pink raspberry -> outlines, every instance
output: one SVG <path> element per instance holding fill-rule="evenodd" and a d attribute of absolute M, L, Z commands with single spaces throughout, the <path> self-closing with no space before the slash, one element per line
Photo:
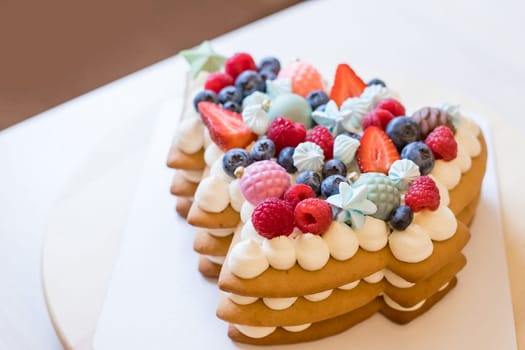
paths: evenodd
<path fill-rule="evenodd" d="M 425 140 L 425 144 L 430 148 L 436 159 L 442 159 L 446 161 L 450 161 L 456 158 L 458 146 L 453 133 L 447 126 L 441 125 L 436 128 L 427 136 Z"/>
<path fill-rule="evenodd" d="M 252 223 L 255 229 L 260 235 L 269 239 L 282 235 L 288 235 L 293 232 L 294 226 L 294 215 L 292 205 L 286 201 L 276 198 L 269 198 L 260 202 L 255 208 L 252 214 Z"/>
<path fill-rule="evenodd" d="M 440 202 L 440 196 L 439 191 L 434 181 L 430 177 L 426 176 L 421 176 L 412 182 L 405 196 L 405 204 L 411 208 L 413 212 L 417 212 L 425 208 L 429 208 L 430 210 L 434 210 L 438 209 Z"/>
<path fill-rule="evenodd" d="M 406 114 L 405 108 L 400 102 L 395 99 L 391 98 L 387 98 L 380 101 L 376 108 L 386 110 L 393 114 L 394 117 L 401 116 L 405 116 Z"/>
<path fill-rule="evenodd" d="M 394 117 L 392 113 L 387 110 L 381 109 L 376 108 L 368 113 L 363 117 L 363 130 L 371 126 L 376 126 L 385 131 L 387 125 Z"/>
<path fill-rule="evenodd" d="M 224 87 L 233 85 L 234 83 L 233 78 L 229 75 L 225 73 L 219 72 L 214 72 L 216 73 L 211 73 L 206 80 L 204 88 L 207 90 L 211 90 L 218 94 Z"/>
<path fill-rule="evenodd" d="M 267 131 L 267 137 L 274 142 L 277 155 L 284 147 L 296 147 L 300 143 L 304 141 L 306 136 L 306 130 L 303 124 L 296 122 L 284 117 L 276 117 L 272 122 L 269 127 Z"/>
<path fill-rule="evenodd" d="M 311 187 L 305 184 L 296 184 L 291 187 L 284 193 L 283 198 L 286 201 L 292 204 L 293 207 L 295 208 L 298 203 L 305 199 L 310 198 L 316 197 Z"/>
<path fill-rule="evenodd" d="M 241 192 L 246 200 L 250 202 L 251 204 L 256 205 L 263 200 L 271 197 L 280 198 L 283 194 L 290 186 L 290 177 L 284 168 L 275 162 L 270 160 L 264 160 L 253 163 L 244 169 L 244 172 L 240 180 L 239 184 Z"/>
<path fill-rule="evenodd" d="M 308 198 L 298 203 L 294 211 L 295 221 L 296 225 L 302 232 L 316 234 L 320 234 L 328 229 L 332 221 L 332 210 L 329 204 L 324 200 L 317 198 Z"/>
<path fill-rule="evenodd" d="M 333 158 L 333 153 L 334 137 L 326 127 L 318 125 L 313 128 L 309 132 L 306 137 L 306 141 L 309 141 L 315 143 L 323 149 L 324 156 L 324 160 L 327 161 Z"/>

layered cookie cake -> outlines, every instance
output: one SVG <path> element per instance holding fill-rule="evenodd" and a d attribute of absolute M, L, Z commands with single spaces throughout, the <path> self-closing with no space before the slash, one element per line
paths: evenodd
<path fill-rule="evenodd" d="M 195 189 L 193 202 L 188 214 L 188 222 L 198 228 L 194 249 L 203 255 L 199 268 L 206 276 L 220 274 L 218 284 L 224 295 L 217 309 L 217 317 L 230 323 L 228 335 L 235 341 L 257 344 L 277 344 L 307 341 L 338 333 L 378 312 L 397 323 L 406 323 L 428 310 L 457 284 L 456 275 L 467 262 L 461 251 L 470 238 L 469 225 L 475 213 L 486 163 L 486 146 L 479 127 L 461 114 L 457 106 L 446 104 L 419 107 L 408 112 L 397 94 L 378 78 L 366 83 L 346 64 L 338 64 L 330 87 L 315 67 L 302 61 L 295 61 L 281 68 L 278 58 L 266 57 L 257 65 L 249 54 L 239 53 L 226 60 L 224 71 L 209 75 L 204 83 L 208 88 L 194 94 L 193 102 L 211 141 L 203 154 L 209 154 L 204 176 Z"/>

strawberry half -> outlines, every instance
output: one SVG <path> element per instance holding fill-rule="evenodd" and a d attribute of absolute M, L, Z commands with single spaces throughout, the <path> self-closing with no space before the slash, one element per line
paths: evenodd
<path fill-rule="evenodd" d="M 198 105 L 199 112 L 202 120 L 208 129 L 211 138 L 215 144 L 224 151 L 234 148 L 244 148 L 257 139 L 257 135 L 252 132 L 244 123 L 241 115 L 232 111 L 223 108 L 216 103 L 205 101 L 201 101 Z"/>
<path fill-rule="evenodd" d="M 369 126 L 364 132 L 360 140 L 361 144 L 356 154 L 358 165 L 362 173 L 371 172 L 378 172 L 387 174 L 391 166 L 395 161 L 401 159 L 395 146 L 388 136 L 384 133 L 382 129 L 376 126 Z"/>
<path fill-rule="evenodd" d="M 356 75 L 356 74 L 349 65 L 345 64 L 339 64 L 337 68 L 332 89 L 330 93 L 330 99 L 335 101 L 339 107 L 347 98 L 354 97 L 361 95 L 366 86 L 362 79 Z"/>

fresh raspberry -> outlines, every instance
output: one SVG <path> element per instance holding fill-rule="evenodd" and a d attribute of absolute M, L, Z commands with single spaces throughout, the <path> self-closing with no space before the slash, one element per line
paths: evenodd
<path fill-rule="evenodd" d="M 325 231 L 330 226 L 332 219 L 332 210 L 329 204 L 324 200 L 317 198 L 308 198 L 298 203 L 294 210 L 295 224 L 302 232 L 315 234 L 319 234 Z"/>
<path fill-rule="evenodd" d="M 333 158 L 334 137 L 326 127 L 317 125 L 306 135 L 305 141 L 309 141 L 315 143 L 323 149 L 324 156 L 324 160 L 327 161 Z"/>
<path fill-rule="evenodd" d="M 231 76 L 225 73 L 219 72 L 214 72 L 216 73 L 211 73 L 206 80 L 205 85 L 206 86 L 204 86 L 206 90 L 211 90 L 218 94 L 224 87 L 229 86 L 234 84 L 234 82 Z"/>
<path fill-rule="evenodd" d="M 274 142 L 277 155 L 284 147 L 296 147 L 300 143 L 305 141 L 306 134 L 306 130 L 303 124 L 296 122 L 284 117 L 276 117 L 272 122 L 269 127 L 267 131 L 267 137 Z"/>
<path fill-rule="evenodd" d="M 436 159 L 442 159 L 446 161 L 450 161 L 456 158 L 457 154 L 457 150 L 458 146 L 453 133 L 447 126 L 441 125 L 436 128 L 427 136 L 425 140 L 425 144 L 430 148 Z"/>
<path fill-rule="evenodd" d="M 292 85 L 292 92 L 305 98 L 311 91 L 323 89 L 322 77 L 315 67 L 307 63 L 300 61 L 294 61 L 282 69 L 278 74 L 278 78 L 290 78 Z"/>
<path fill-rule="evenodd" d="M 381 109 L 374 109 L 365 115 L 362 122 L 363 126 L 363 130 L 371 126 L 376 126 L 385 131 L 387 124 L 395 117 L 389 111 Z"/>
<path fill-rule="evenodd" d="M 310 186 L 303 184 L 296 184 L 288 189 L 283 195 L 283 199 L 288 202 L 291 203 L 294 208 L 296 207 L 298 203 L 308 198 L 314 198 L 315 194 Z"/>
<path fill-rule="evenodd" d="M 431 210 L 435 210 L 439 207 L 440 201 L 440 196 L 439 191 L 433 179 L 428 176 L 421 176 L 412 182 L 405 196 L 405 204 L 411 208 L 413 212 L 419 211 L 425 208 L 429 208 Z"/>
<path fill-rule="evenodd" d="M 376 108 L 386 110 L 392 113 L 394 117 L 401 116 L 405 116 L 406 114 L 405 108 L 400 102 L 396 100 L 391 98 L 387 98 L 380 101 Z"/>
<path fill-rule="evenodd" d="M 244 53 L 236 53 L 231 57 L 226 60 L 225 65 L 225 69 L 226 73 L 230 75 L 234 80 L 243 72 L 247 70 L 252 70 L 256 71 L 257 67 L 251 55 Z"/>
<path fill-rule="evenodd" d="M 269 239 L 283 235 L 289 235 L 294 230 L 294 212 L 291 204 L 283 200 L 276 198 L 268 198 L 259 203 L 255 208 L 252 214 L 252 223 L 257 232 L 262 236 Z"/>

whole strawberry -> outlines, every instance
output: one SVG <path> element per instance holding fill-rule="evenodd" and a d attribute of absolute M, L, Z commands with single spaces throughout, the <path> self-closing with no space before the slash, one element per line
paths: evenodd
<path fill-rule="evenodd" d="M 456 158 L 458 146 L 453 133 L 451 129 L 446 126 L 442 125 L 437 127 L 427 136 L 425 140 L 425 144 L 430 148 L 436 159 L 442 159 L 446 161 L 450 161 Z"/>
<path fill-rule="evenodd" d="M 276 117 L 272 122 L 269 127 L 267 131 L 267 137 L 274 142 L 277 155 L 284 147 L 296 147 L 300 143 L 305 141 L 306 134 L 306 130 L 303 124 L 298 122 L 294 122 L 288 118 L 280 117 Z"/>
<path fill-rule="evenodd" d="M 323 150 L 324 156 L 324 160 L 327 161 L 333 158 L 333 152 L 334 138 L 330 131 L 326 127 L 318 125 L 313 128 L 306 136 L 306 141 L 312 142 L 320 146 Z"/>
<path fill-rule="evenodd" d="M 252 214 L 252 223 L 256 231 L 262 236 L 269 239 L 283 235 L 288 235 L 293 232 L 294 226 L 294 214 L 292 205 L 286 201 L 276 198 L 268 198 L 259 203 L 255 208 Z"/>
<path fill-rule="evenodd" d="M 405 196 L 405 204 L 411 208 L 413 212 L 417 212 L 423 209 L 427 208 L 431 210 L 437 210 L 440 204 L 440 196 L 439 191 L 433 179 L 428 176 L 421 176 L 412 182 Z"/>

